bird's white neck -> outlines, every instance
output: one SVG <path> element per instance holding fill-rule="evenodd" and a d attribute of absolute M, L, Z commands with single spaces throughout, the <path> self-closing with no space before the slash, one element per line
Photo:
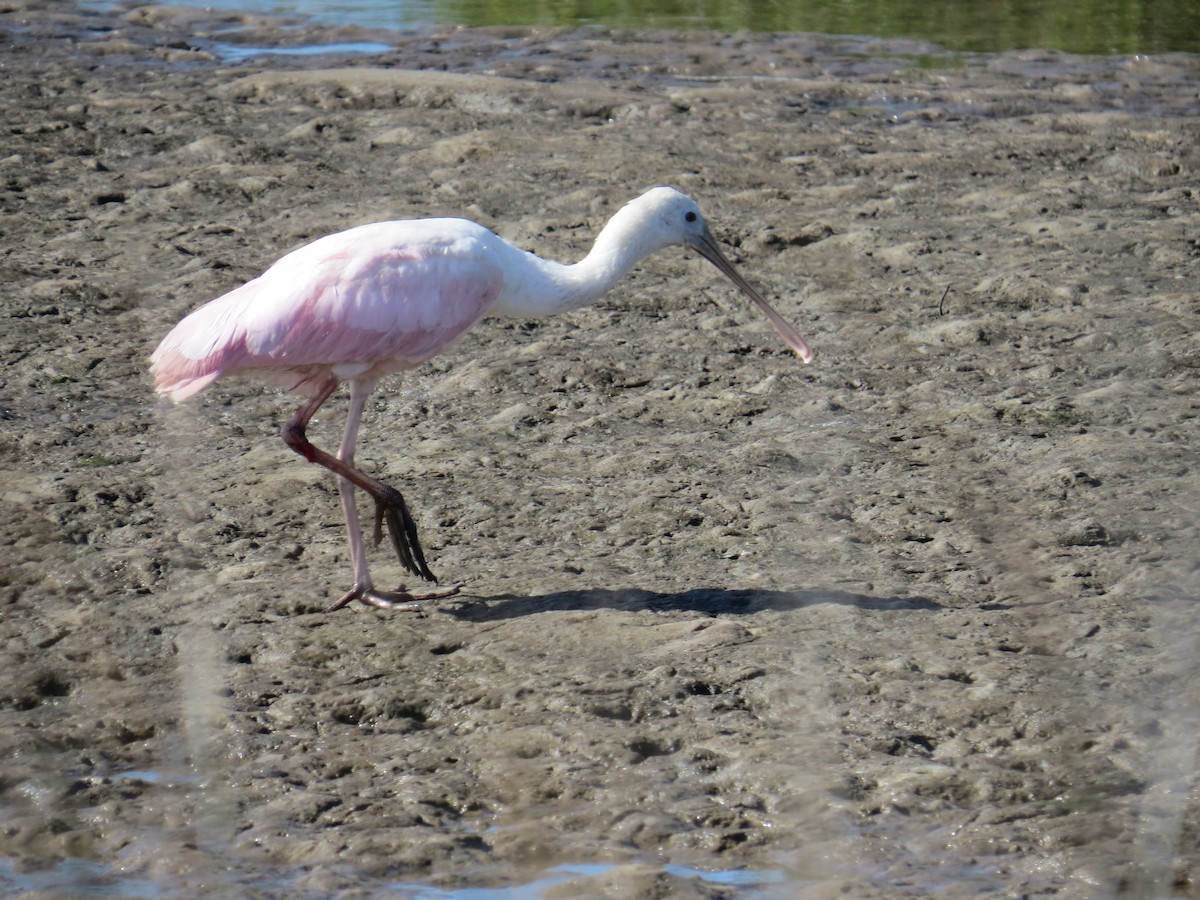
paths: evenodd
<path fill-rule="evenodd" d="M 535 263 L 524 277 L 507 286 L 491 311 L 496 313 L 519 316 L 541 316 L 566 312 L 595 302 L 642 259 L 666 245 L 656 236 L 642 209 L 630 203 L 618 211 L 603 228 L 586 257 L 573 265 L 566 265 L 530 255 Z"/>

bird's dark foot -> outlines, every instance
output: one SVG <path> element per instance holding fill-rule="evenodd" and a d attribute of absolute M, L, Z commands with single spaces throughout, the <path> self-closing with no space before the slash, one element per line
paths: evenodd
<path fill-rule="evenodd" d="M 386 521 L 391 541 L 401 563 L 405 569 L 427 581 L 438 582 L 426 563 L 419 540 L 416 527 L 401 493 L 387 485 L 382 485 L 381 493 L 373 496 L 376 502 L 374 529 L 374 542 L 376 547 L 382 542 L 382 525 Z"/>
<path fill-rule="evenodd" d="M 463 586 L 457 585 L 435 591 L 418 593 L 408 592 L 402 585 L 395 591 L 378 590 L 370 586 L 357 585 L 324 611 L 331 612 L 341 609 L 356 600 L 372 607 L 397 611 L 423 613 L 421 602 L 441 599 L 457 595 Z"/>

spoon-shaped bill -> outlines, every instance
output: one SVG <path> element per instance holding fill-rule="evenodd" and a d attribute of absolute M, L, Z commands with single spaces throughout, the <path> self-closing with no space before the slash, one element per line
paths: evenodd
<path fill-rule="evenodd" d="M 723 254 L 711 232 L 706 228 L 703 233 L 689 240 L 689 244 L 723 273 L 754 302 L 757 307 L 766 315 L 776 332 L 788 347 L 807 364 L 812 362 L 813 354 L 806 342 L 792 326 L 744 279 Z"/>

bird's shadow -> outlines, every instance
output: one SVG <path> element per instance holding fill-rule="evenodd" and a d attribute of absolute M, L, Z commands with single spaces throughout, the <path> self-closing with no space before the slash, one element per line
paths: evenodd
<path fill-rule="evenodd" d="M 477 621 L 494 621 L 553 611 L 581 611 L 606 609 L 630 612 L 645 611 L 687 611 L 710 615 L 748 614 L 767 610 L 786 611 L 824 604 L 845 606 L 874 611 L 930 611 L 943 609 L 942 605 L 925 597 L 879 597 L 838 590 L 773 590 L 698 588 L 678 593 L 664 593 L 635 589 L 618 590 L 592 589 L 565 591 L 536 596 L 504 595 L 477 598 L 472 602 L 441 605 L 440 612 L 462 620 Z"/>

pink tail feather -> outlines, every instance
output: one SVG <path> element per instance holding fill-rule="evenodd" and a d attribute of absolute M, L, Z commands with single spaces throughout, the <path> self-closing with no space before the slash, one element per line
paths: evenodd
<path fill-rule="evenodd" d="M 239 323 L 239 317 L 244 315 L 248 304 L 255 297 L 256 279 L 204 305 L 187 316 L 168 333 L 151 356 L 151 372 L 155 380 L 156 391 L 179 402 L 201 391 L 235 366 L 245 349 L 245 332 Z"/>
<path fill-rule="evenodd" d="M 178 403 L 198 393 L 218 379 L 222 373 L 215 371 L 198 375 L 189 375 L 156 362 L 151 371 L 154 375 L 156 392 L 169 396 L 172 401 Z"/>

